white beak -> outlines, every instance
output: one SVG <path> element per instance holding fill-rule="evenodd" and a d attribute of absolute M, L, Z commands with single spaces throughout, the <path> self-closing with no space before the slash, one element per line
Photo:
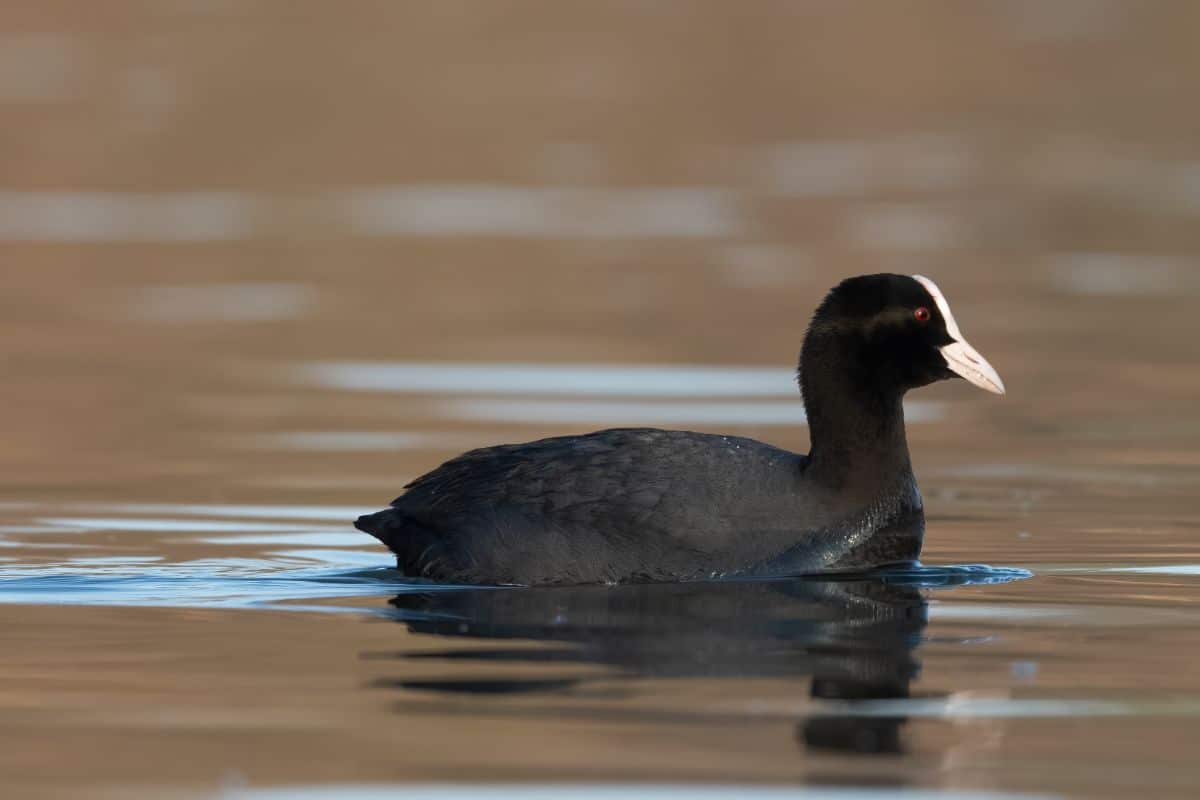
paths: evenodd
<path fill-rule="evenodd" d="M 945 297 L 933 281 L 923 276 L 913 276 L 915 280 L 922 284 L 934 299 L 944 320 L 947 332 L 955 341 L 940 348 L 940 352 L 946 361 L 949 369 L 979 388 L 1001 395 L 1005 394 L 1005 387 L 999 375 L 983 356 L 967 342 L 958 327 Z"/>

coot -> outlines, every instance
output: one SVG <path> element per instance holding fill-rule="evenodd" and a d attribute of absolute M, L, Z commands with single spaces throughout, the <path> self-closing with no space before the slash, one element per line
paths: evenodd
<path fill-rule="evenodd" d="M 864 569 L 916 560 L 924 533 L 923 503 L 910 464 L 901 401 L 907 390 L 957 376 L 998 395 L 1005 391 L 999 375 L 963 337 L 941 291 L 928 277 L 881 274 L 849 278 L 830 291 L 814 314 L 801 350 L 800 383 L 810 429 L 811 453 L 800 455 L 749 438 L 646 428 L 617 429 L 472 450 L 409 483 L 388 509 L 358 518 L 355 525 L 391 548 L 404 575 L 465 584 L 564 584 L 690 580 L 722 576 L 770 576 Z"/>

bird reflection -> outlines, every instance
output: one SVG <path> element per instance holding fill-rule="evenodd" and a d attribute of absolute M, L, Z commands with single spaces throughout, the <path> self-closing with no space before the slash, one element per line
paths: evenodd
<path fill-rule="evenodd" d="M 410 662 L 434 659 L 474 663 L 568 663 L 608 666 L 607 677 L 662 678 L 812 678 L 808 692 L 814 698 L 848 703 L 908 697 L 910 684 L 920 669 L 915 651 L 927 622 L 927 605 L 917 587 L 878 580 L 779 580 L 548 588 L 444 590 L 400 594 L 391 600 L 391 616 L 414 633 L 440 637 L 497 641 L 495 645 L 388 654 Z M 811 716 L 799 723 L 796 736 L 806 748 L 870 754 L 902 753 L 904 717 L 829 713 Z M 401 679 L 388 684 L 409 691 L 480 695 L 531 694 L 579 690 L 597 678 L 529 679 L 493 679 L 484 673 L 481 677 Z M 530 639 L 543 646 L 529 647 Z"/>

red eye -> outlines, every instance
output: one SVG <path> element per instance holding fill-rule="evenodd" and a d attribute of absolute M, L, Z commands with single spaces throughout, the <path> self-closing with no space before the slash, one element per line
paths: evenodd
<path fill-rule="evenodd" d="M 924 307 L 918 307 L 914 312 L 914 316 L 918 322 L 925 323 L 929 321 L 931 317 L 931 314 L 928 308 Z"/>

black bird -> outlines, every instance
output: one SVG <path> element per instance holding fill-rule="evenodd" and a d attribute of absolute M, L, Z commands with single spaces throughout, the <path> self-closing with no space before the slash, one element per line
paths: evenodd
<path fill-rule="evenodd" d="M 801 350 L 800 382 L 810 430 L 811 452 L 803 456 L 749 438 L 646 428 L 617 429 L 472 450 L 409 483 L 388 509 L 358 518 L 356 527 L 378 538 L 396 554 L 398 567 L 405 575 L 466 584 L 566 584 L 692 580 L 723 576 L 770 576 L 860 570 L 917 559 L 924 534 L 923 503 L 910 465 L 901 400 L 907 390 L 957 376 L 1000 395 L 1005 389 L 995 369 L 963 338 L 943 294 L 928 277 L 881 274 L 849 278 L 830 291 L 814 314 Z"/>

